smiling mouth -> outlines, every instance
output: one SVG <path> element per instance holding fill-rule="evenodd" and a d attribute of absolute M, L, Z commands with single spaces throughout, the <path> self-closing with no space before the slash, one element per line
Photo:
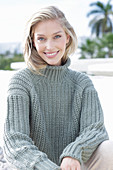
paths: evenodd
<path fill-rule="evenodd" d="M 45 55 L 49 58 L 55 57 L 59 52 L 60 51 L 55 51 L 57 52 L 44 52 Z"/>

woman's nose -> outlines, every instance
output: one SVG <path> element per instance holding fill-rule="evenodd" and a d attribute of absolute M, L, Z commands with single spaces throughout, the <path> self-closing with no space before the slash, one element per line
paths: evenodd
<path fill-rule="evenodd" d="M 52 40 L 47 40 L 46 45 L 46 49 L 53 49 L 54 44 Z"/>

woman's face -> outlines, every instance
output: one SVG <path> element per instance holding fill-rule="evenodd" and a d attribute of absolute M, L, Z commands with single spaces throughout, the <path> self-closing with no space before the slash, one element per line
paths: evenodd
<path fill-rule="evenodd" d="M 61 65 L 61 60 L 65 52 L 66 46 L 66 45 L 69 41 L 69 35 L 66 35 L 65 31 L 64 30 L 57 20 L 47 20 L 49 21 L 44 21 L 37 24 L 34 29 L 34 34 L 33 43 L 37 51 L 40 56 L 47 64 L 57 66 Z"/>

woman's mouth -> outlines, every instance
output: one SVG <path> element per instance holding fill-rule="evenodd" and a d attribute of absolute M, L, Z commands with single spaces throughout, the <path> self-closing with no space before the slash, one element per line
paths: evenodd
<path fill-rule="evenodd" d="M 49 58 L 57 57 L 55 56 L 60 52 L 58 51 L 54 52 L 44 52 L 45 55 Z"/>

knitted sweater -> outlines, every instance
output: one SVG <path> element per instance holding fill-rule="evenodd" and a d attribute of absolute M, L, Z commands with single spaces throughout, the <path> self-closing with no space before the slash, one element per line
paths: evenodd
<path fill-rule="evenodd" d="M 60 169 L 61 162 L 64 157 L 69 156 L 75 158 L 81 162 L 86 162 L 100 143 L 108 139 L 108 135 L 104 126 L 103 114 L 98 95 L 90 79 L 85 74 L 70 70 L 68 67 L 70 64 L 70 59 L 68 59 L 65 65 L 61 66 L 47 66 L 47 68 L 42 70 L 43 75 L 35 74 L 26 68 L 16 73 L 11 80 L 9 84 L 8 94 L 8 98 L 7 100 L 8 104 L 7 119 L 6 117 L 4 136 L 4 149 L 5 155 L 8 161 L 17 168 L 23 170 L 56 170 Z"/>

